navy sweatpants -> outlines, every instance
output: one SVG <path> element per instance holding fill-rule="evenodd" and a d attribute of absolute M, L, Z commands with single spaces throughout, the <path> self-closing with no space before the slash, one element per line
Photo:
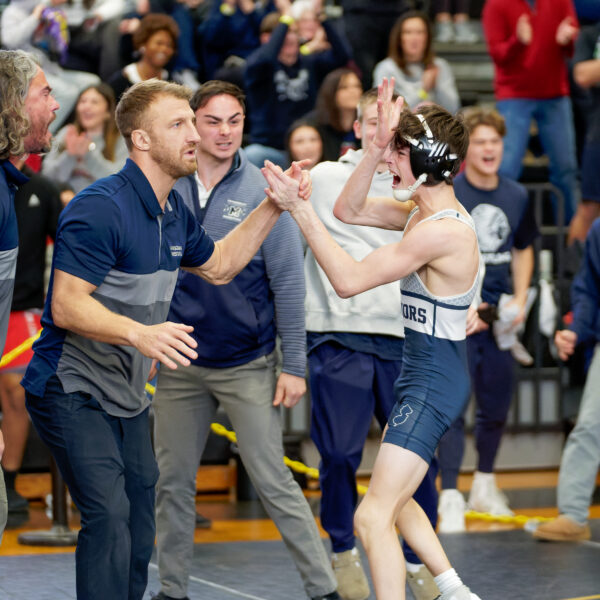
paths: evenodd
<path fill-rule="evenodd" d="M 155 489 L 158 471 L 151 444 L 147 409 L 131 419 L 109 416 L 93 397 L 85 393 L 65 393 L 57 377 L 53 376 L 48 380 L 44 397 L 39 397 L 26 392 L 26 404 L 33 423 L 41 438 L 49 447 L 74 501 L 81 514 L 81 529 L 79 533 L 76 552 L 76 584 L 77 600 L 141 600 L 147 587 L 148 566 L 154 545 L 155 527 L 154 515 Z"/>
<path fill-rule="evenodd" d="M 358 498 L 356 487 L 356 474 L 373 415 L 383 429 L 395 403 L 393 385 L 400 372 L 402 361 L 381 359 L 374 355 L 351 350 L 333 342 L 326 342 L 317 346 L 308 356 L 309 380 L 312 408 L 311 436 L 320 453 L 321 517 L 321 524 L 330 536 L 333 551 L 337 553 L 347 551 L 355 546 L 353 518 Z M 435 528 L 437 521 L 437 504 L 438 496 L 435 484 L 437 465 L 433 464 L 413 497 L 424 510 Z M 404 551 L 407 561 L 415 563 L 421 562 L 405 543 Z"/>
<path fill-rule="evenodd" d="M 476 401 L 476 413 L 474 434 L 478 459 L 477 470 L 486 473 L 492 473 L 494 464 L 510 407 L 513 391 L 515 362 L 510 351 L 499 350 L 491 330 L 486 330 L 468 337 L 467 342 L 468 359 L 472 388 Z M 456 489 L 459 470 L 463 460 L 465 439 L 463 415 L 454 422 L 440 441 L 438 453 L 442 482 L 442 489 Z"/>

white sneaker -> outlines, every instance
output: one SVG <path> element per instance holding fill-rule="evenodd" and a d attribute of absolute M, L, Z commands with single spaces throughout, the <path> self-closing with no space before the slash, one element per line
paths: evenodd
<path fill-rule="evenodd" d="M 458 43 L 467 43 L 465 44 L 475 43 L 479 41 L 479 37 L 476 32 L 473 28 L 472 24 L 468 21 L 454 23 L 454 28 L 455 36 L 454 41 Z"/>
<path fill-rule="evenodd" d="M 514 512 L 509 508 L 507 498 L 498 488 L 495 481 L 495 477 L 493 473 L 487 473 L 475 472 L 474 478 L 469 497 L 468 504 L 469 509 L 478 512 L 487 513 L 497 516 L 513 516 Z"/>
<path fill-rule="evenodd" d="M 439 519 L 438 530 L 441 533 L 453 533 L 464 532 L 466 528 L 464 515 L 466 507 L 465 501 L 463 495 L 456 489 L 446 489 L 441 491 L 438 507 L 438 515 Z"/>
<path fill-rule="evenodd" d="M 440 21 L 435 24 L 435 41 L 439 43 L 449 43 L 454 41 L 455 34 L 453 24 L 451 21 Z"/>

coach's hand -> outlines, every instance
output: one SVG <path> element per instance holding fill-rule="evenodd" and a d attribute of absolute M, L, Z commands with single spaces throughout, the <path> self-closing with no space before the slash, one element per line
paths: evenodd
<path fill-rule="evenodd" d="M 137 349 L 145 356 L 155 359 L 171 369 L 177 369 L 177 363 L 183 366 L 189 366 L 190 360 L 198 357 L 194 349 L 198 343 L 188 334 L 193 331 L 193 327 L 179 323 L 167 322 L 150 326 L 142 326 L 132 334 L 131 345 Z"/>

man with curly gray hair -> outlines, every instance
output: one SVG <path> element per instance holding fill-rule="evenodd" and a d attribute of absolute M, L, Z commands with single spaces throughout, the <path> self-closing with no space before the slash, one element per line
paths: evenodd
<path fill-rule="evenodd" d="M 0 357 L 4 349 L 11 306 L 18 249 L 18 233 L 14 202 L 14 197 L 17 187 L 28 180 L 15 165 L 24 154 L 49 151 L 51 135 L 47 129 L 55 117 L 55 111 L 60 107 L 52 96 L 50 87 L 42 70 L 32 57 L 23 51 L 2 51 L 0 53 L 0 118 Z M 0 540 L 5 527 L 7 516 L 7 501 L 3 475 L 0 467 Z M 4 447 L 4 441 L 0 431 L 0 458 Z"/>

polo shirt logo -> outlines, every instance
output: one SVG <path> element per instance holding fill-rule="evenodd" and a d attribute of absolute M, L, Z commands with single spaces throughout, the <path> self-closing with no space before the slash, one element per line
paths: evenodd
<path fill-rule="evenodd" d="M 182 257 L 182 246 L 178 245 L 174 245 L 176 246 L 170 246 L 171 256 L 174 257 Z"/>
<path fill-rule="evenodd" d="M 247 213 L 247 204 L 239 201 L 228 199 L 223 209 L 223 218 L 229 220 L 239 222 L 243 220 Z"/>

